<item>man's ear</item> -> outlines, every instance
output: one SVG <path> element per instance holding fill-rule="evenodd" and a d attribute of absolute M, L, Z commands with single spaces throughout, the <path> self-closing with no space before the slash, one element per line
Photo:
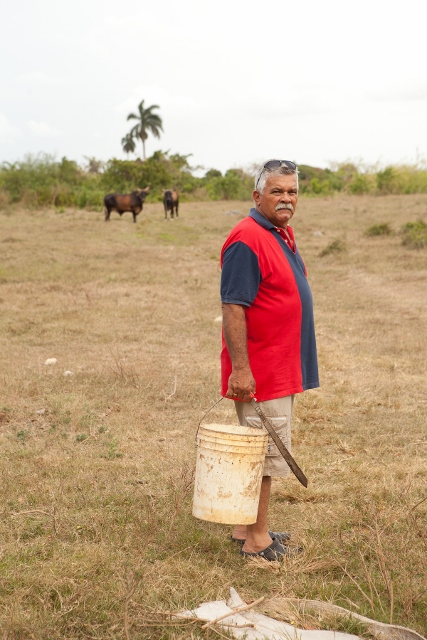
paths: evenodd
<path fill-rule="evenodd" d="M 259 191 L 258 190 L 254 190 L 252 194 L 252 197 L 255 203 L 258 205 L 260 200 L 261 195 Z"/>

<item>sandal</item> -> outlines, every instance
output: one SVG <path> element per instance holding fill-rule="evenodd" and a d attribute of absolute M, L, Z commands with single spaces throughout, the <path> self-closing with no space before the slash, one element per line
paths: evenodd
<path fill-rule="evenodd" d="M 280 543 L 288 540 L 291 538 L 291 534 L 286 532 L 276 532 L 268 531 L 269 536 L 273 539 L 277 539 Z M 236 538 L 231 535 L 230 538 L 233 542 L 239 543 L 242 547 L 246 539 L 240 539 Z"/>
<path fill-rule="evenodd" d="M 283 560 L 284 557 L 290 558 L 294 557 L 302 552 L 302 547 L 297 547 L 293 548 L 286 545 L 280 544 L 279 540 L 275 538 L 270 546 L 259 552 L 246 552 L 240 549 L 240 554 L 246 557 L 261 557 L 268 561 L 278 561 Z"/>

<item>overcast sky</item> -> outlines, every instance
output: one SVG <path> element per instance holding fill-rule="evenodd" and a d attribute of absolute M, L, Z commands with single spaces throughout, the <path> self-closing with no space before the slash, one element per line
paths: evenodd
<path fill-rule="evenodd" d="M 84 155 L 102 159 L 125 158 L 120 141 L 133 125 L 125 120 L 143 98 L 146 106 L 158 104 L 164 130 L 160 140 L 148 137 L 147 155 L 159 149 L 190 156 L 190 164 L 224 171 L 274 157 L 322 167 L 348 160 L 385 164 L 417 161 L 427 157 L 427 96 L 426 43 L 427 3 L 421 0 L 359 0 L 256 1 L 218 0 L 208 3 L 192 0 L 135 1 L 131 0 L 0 0 L 1 37 L 0 46 L 0 161 L 18 161 L 28 153 L 46 152 L 84 162 Z"/>

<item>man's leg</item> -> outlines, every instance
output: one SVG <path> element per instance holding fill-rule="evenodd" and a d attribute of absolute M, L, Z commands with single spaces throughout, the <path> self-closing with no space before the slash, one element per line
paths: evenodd
<path fill-rule="evenodd" d="M 267 513 L 269 500 L 271 489 L 271 476 L 263 476 L 261 487 L 259 506 L 258 505 L 257 521 L 252 525 L 235 525 L 232 535 L 232 539 L 239 540 L 243 542 L 247 539 L 247 535 L 249 528 L 259 531 L 261 527 L 266 527 L 264 533 L 268 531 L 267 522 Z"/>
<path fill-rule="evenodd" d="M 248 545 L 255 547 L 254 552 L 262 550 L 271 544 L 272 540 L 268 533 L 267 514 L 271 488 L 271 475 L 264 475 L 262 481 L 260 499 L 257 520 L 253 525 L 236 525 L 233 530 L 232 537 L 237 540 L 243 540 L 249 539 L 242 549 L 245 551 L 252 551 Z M 290 450 L 290 428 L 294 396 L 289 396 L 276 401 L 261 403 L 261 405 L 267 413 L 267 415 L 276 416 L 286 416 L 289 427 L 288 441 L 284 441 Z M 274 459 L 270 460 L 265 464 L 268 468 L 267 473 L 284 477 L 288 476 L 290 471 L 280 454 L 277 452 L 277 458 L 279 462 L 275 464 Z M 260 423 L 259 419 L 250 404 L 238 402 L 235 402 L 236 410 L 240 425 L 247 425 L 247 416 L 251 414 L 255 414 L 255 418 Z M 268 543 L 259 547 L 261 540 L 265 541 Z"/>
<path fill-rule="evenodd" d="M 253 524 L 246 526 L 246 541 L 242 548 L 243 551 L 252 552 L 256 553 L 265 549 L 272 543 L 272 540 L 268 533 L 267 513 L 271 489 L 271 476 L 264 476 L 262 480 L 260 496 L 257 517 L 257 521 Z"/>

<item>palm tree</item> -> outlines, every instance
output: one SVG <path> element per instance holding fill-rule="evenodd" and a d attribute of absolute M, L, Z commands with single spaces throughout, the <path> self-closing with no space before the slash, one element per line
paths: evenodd
<path fill-rule="evenodd" d="M 104 162 L 93 157 L 84 156 L 84 157 L 87 161 L 86 172 L 94 174 L 100 174 L 104 166 Z"/>
<path fill-rule="evenodd" d="M 158 109 L 159 105 L 153 105 L 144 109 L 144 100 L 142 100 L 138 106 L 138 114 L 132 113 L 128 115 L 127 120 L 134 119 L 138 121 L 130 131 L 129 136 L 141 139 L 143 148 L 143 159 L 146 160 L 145 146 L 145 142 L 148 136 L 148 132 L 151 132 L 155 137 L 160 138 L 160 131 L 163 131 L 162 126 L 162 120 L 159 115 L 153 113 L 153 109 Z"/>
<path fill-rule="evenodd" d="M 134 153 L 136 146 L 135 141 L 130 133 L 128 133 L 122 138 L 121 142 L 123 149 L 126 152 L 127 156 L 130 152 Z"/>

